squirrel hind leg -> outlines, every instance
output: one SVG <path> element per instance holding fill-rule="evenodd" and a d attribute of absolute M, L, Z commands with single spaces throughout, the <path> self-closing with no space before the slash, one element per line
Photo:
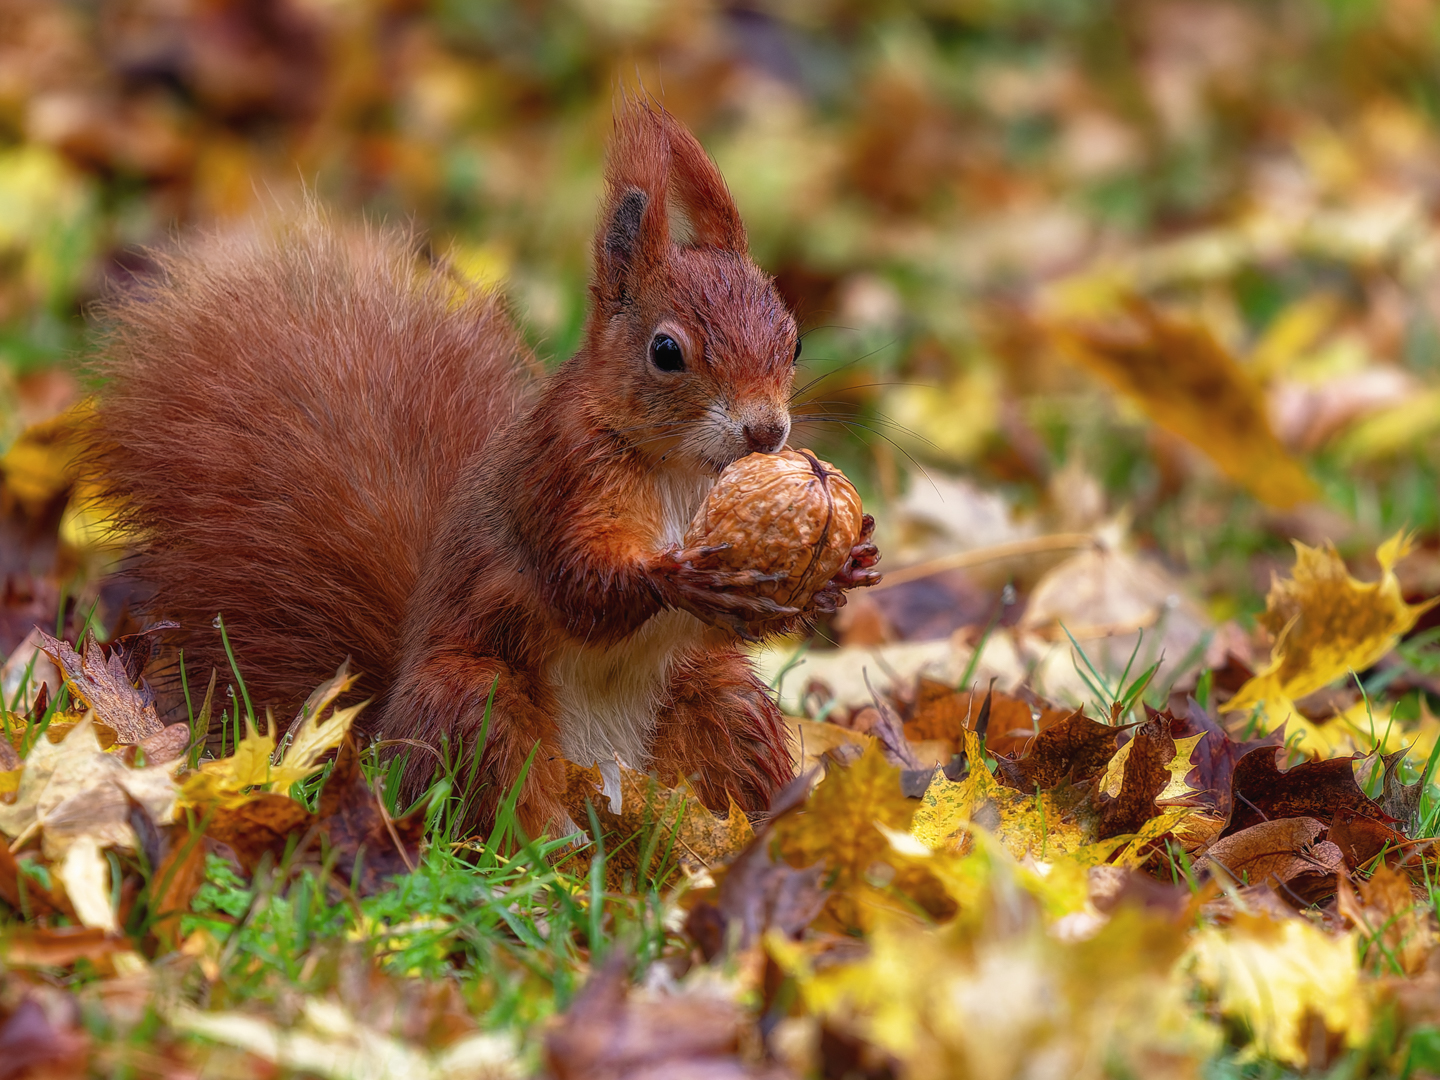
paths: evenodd
<path fill-rule="evenodd" d="M 532 681 L 499 659 L 463 653 L 440 653 L 405 671 L 387 698 L 388 706 L 376 733 L 381 740 L 397 740 L 393 752 L 410 755 L 401 775 L 401 805 L 409 805 L 426 793 L 435 777 L 440 754 L 448 754 L 465 803 L 457 835 L 486 835 L 495 823 L 500 804 L 513 789 L 533 749 L 534 754 L 516 805 L 517 822 L 527 838 L 563 836 L 573 831 L 573 823 L 559 800 L 566 790 L 566 769 L 559 749 L 555 719 L 532 694 Z M 478 767 L 471 767 L 482 730 L 486 738 Z M 436 751 L 431 754 L 409 744 L 419 740 Z"/>
<path fill-rule="evenodd" d="M 675 667 L 658 721 L 653 762 L 662 782 L 673 784 L 687 777 L 699 798 L 713 812 L 725 814 L 731 799 L 745 812 L 767 811 L 774 794 L 794 777 L 794 762 L 782 715 L 750 663 L 740 651 L 729 650 L 699 655 Z"/>

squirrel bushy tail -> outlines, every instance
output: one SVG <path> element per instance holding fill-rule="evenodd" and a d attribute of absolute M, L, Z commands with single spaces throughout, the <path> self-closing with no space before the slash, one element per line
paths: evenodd
<path fill-rule="evenodd" d="M 214 665 L 225 679 L 227 665 L 213 621 L 221 613 L 253 700 L 293 708 L 349 654 L 367 693 L 383 696 L 394 677 L 396 638 L 422 555 L 456 475 L 522 403 L 532 359 L 499 301 L 421 264 L 407 235 L 370 228 L 338 226 L 313 209 L 233 235 L 216 237 L 159 257 L 160 271 L 108 305 L 110 335 L 96 372 L 105 378 L 87 456 L 101 497 L 142 540 L 132 573 L 162 590 L 157 614 L 180 621 L 189 677 L 203 682 Z"/>

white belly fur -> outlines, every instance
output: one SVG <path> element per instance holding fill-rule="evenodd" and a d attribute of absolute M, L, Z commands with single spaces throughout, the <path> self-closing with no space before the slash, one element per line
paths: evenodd
<path fill-rule="evenodd" d="M 643 771 L 649 766 L 656 723 L 674 663 L 699 644 L 705 625 L 687 612 L 665 609 L 653 616 L 628 638 L 604 648 L 578 642 L 559 651 L 552 661 L 547 675 L 556 697 L 560 747 L 567 759 L 582 765 L 599 764 L 607 773 L 615 770 L 615 757 L 630 768 Z M 657 551 L 679 544 L 713 481 L 677 478 L 659 480 L 662 519 Z"/>
<path fill-rule="evenodd" d="M 608 648 L 578 645 L 562 650 L 551 663 L 548 676 L 556 697 L 561 748 L 566 758 L 579 764 L 613 765 L 616 755 L 625 766 L 643 771 L 648 768 L 658 714 L 675 661 L 698 642 L 704 625 L 688 612 L 665 610 L 651 617 L 636 633 Z"/>

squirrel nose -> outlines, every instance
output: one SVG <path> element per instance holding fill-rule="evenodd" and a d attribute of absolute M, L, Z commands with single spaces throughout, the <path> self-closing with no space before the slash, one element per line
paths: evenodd
<path fill-rule="evenodd" d="M 750 452 L 767 453 L 774 453 L 782 449 L 788 436 L 789 423 L 773 419 L 760 422 L 751 422 L 743 425 L 743 433 Z"/>

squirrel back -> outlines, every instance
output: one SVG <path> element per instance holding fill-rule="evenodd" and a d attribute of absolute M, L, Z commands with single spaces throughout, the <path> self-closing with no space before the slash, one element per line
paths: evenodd
<path fill-rule="evenodd" d="M 524 403 L 533 360 L 498 300 L 421 264 L 407 235 L 333 223 L 314 208 L 241 233 L 209 238 L 160 257 L 160 272 L 108 305 L 109 339 L 96 372 L 106 379 L 88 452 L 102 497 L 118 509 L 119 523 L 143 539 L 131 572 L 159 592 L 161 613 L 181 623 L 187 671 L 200 682 L 229 667 L 212 621 L 220 613 L 255 701 L 295 707 L 350 654 L 367 693 L 383 694 L 395 677 L 396 637 L 426 547 L 454 478 Z"/>

